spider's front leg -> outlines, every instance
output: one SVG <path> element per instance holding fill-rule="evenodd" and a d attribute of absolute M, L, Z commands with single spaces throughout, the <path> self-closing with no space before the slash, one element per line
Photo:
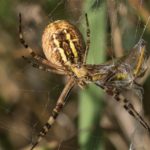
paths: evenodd
<path fill-rule="evenodd" d="M 68 95 L 75 84 L 75 83 L 74 79 L 71 78 L 66 85 L 63 90 L 57 101 L 55 108 L 53 109 L 52 114 L 49 118 L 47 122 L 43 127 L 38 136 L 36 140 L 32 145 L 31 149 L 29 150 L 33 150 L 38 144 L 41 140 L 47 133 L 51 127 L 53 123 L 54 123 L 60 112 L 63 108 L 66 102 L 67 98 Z"/>
<path fill-rule="evenodd" d="M 107 94 L 111 96 L 124 107 L 125 110 L 140 123 L 144 128 L 148 130 L 149 134 L 150 132 L 150 128 L 148 124 L 147 123 L 140 114 L 136 111 L 134 107 L 131 103 L 132 102 L 130 102 L 119 92 L 120 91 L 116 89 L 118 88 L 112 87 L 103 87 L 103 88 L 106 92 Z"/>

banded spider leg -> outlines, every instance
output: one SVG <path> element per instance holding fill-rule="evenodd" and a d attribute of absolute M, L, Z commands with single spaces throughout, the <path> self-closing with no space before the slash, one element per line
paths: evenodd
<path fill-rule="evenodd" d="M 55 121 L 59 114 L 63 108 L 66 102 L 67 98 L 67 97 L 69 94 L 72 88 L 74 87 L 75 83 L 74 79 L 70 79 L 64 88 L 61 94 L 58 99 L 55 107 L 52 112 L 52 114 L 49 118 L 46 124 L 45 124 L 37 137 L 37 138 L 34 143 L 33 142 L 31 149 L 29 150 L 33 150 L 41 140 L 43 136 L 44 137 L 45 136 L 51 127 L 52 125 Z"/>
<path fill-rule="evenodd" d="M 32 49 L 26 42 L 24 39 L 22 29 L 22 17 L 20 12 L 19 14 L 19 38 L 21 43 L 29 53 L 34 60 L 36 60 L 37 63 L 34 63 L 27 58 L 23 56 L 24 59 L 28 61 L 27 62 L 32 64 L 33 67 L 34 65 L 34 67 L 39 69 L 42 70 L 55 73 L 64 75 L 66 74 L 62 68 L 61 66 L 61 68 L 53 64 L 49 61 L 36 54 Z"/>
<path fill-rule="evenodd" d="M 119 105 L 122 105 L 125 110 L 133 117 L 150 133 L 150 128 L 148 124 L 147 123 L 143 118 L 135 109 L 131 102 L 124 97 L 117 88 L 113 87 L 103 87 L 101 85 L 101 88 L 103 88 L 106 93 L 112 97 L 114 97 L 112 98 L 121 104 Z"/>

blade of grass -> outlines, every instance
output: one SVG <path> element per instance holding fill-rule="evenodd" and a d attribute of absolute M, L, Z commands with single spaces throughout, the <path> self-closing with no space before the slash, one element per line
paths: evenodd
<path fill-rule="evenodd" d="M 102 131 L 100 130 L 99 123 L 100 118 L 103 107 L 103 102 L 101 101 L 102 97 L 102 94 L 99 88 L 98 88 L 94 85 L 90 85 L 88 89 L 83 90 L 80 92 L 79 109 L 80 113 L 79 122 L 79 130 L 81 131 L 79 135 L 79 141 L 80 149 L 83 150 L 99 150 L 103 149 L 103 142 Z M 105 51 L 106 35 L 106 6 L 105 2 L 101 3 L 98 7 L 98 4 L 92 6 L 92 0 L 86 0 L 84 8 L 85 8 L 85 11 L 88 15 L 91 33 L 91 43 L 89 52 L 88 56 L 88 60 L 87 63 L 94 64 L 99 64 L 103 62 L 105 58 L 104 55 Z"/>

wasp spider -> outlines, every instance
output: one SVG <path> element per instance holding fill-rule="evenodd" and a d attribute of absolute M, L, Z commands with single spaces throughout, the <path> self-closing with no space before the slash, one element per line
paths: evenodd
<path fill-rule="evenodd" d="M 23 37 L 22 29 L 21 24 L 21 14 L 19 14 L 19 36 L 21 44 L 26 48 L 33 58 L 38 63 L 32 63 L 33 66 L 45 71 L 63 75 L 68 77 L 69 79 L 59 97 L 58 98 L 56 105 L 52 112 L 52 113 L 47 122 L 43 127 L 38 136 L 36 141 L 32 145 L 31 150 L 35 148 L 36 146 L 47 133 L 63 108 L 66 102 L 66 98 L 69 93 L 75 85 L 77 85 L 82 88 L 89 83 L 93 83 L 102 88 L 107 94 L 111 96 L 122 105 L 127 112 L 132 116 L 146 129 L 150 132 L 150 128 L 148 124 L 144 120 L 140 114 L 136 111 L 134 107 L 129 101 L 122 93 L 122 91 L 130 89 L 137 89 L 138 93 L 141 94 L 141 86 L 136 83 L 136 80 L 144 75 L 147 69 L 146 63 L 147 59 L 145 52 L 146 51 L 144 39 L 140 39 L 139 41 L 127 55 L 112 62 L 110 61 L 103 64 L 97 65 L 86 64 L 86 61 L 90 44 L 90 31 L 88 19 L 87 14 L 85 15 L 87 28 L 87 32 L 86 46 L 83 40 L 82 36 L 78 29 L 73 25 L 67 21 L 61 20 L 55 21 L 47 25 L 42 36 L 42 43 L 43 51 L 45 55 L 46 59 L 36 54 L 28 45 L 25 41 Z"/>

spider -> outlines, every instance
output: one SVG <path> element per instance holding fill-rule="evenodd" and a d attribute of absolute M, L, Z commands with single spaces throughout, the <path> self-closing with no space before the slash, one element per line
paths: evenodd
<path fill-rule="evenodd" d="M 150 132 L 150 128 L 148 124 L 144 120 L 140 114 L 136 111 L 134 107 L 129 101 L 121 92 L 131 89 L 135 89 L 139 95 L 142 95 L 142 87 L 135 81 L 144 76 L 147 69 L 146 63 L 148 58 L 146 55 L 146 44 L 144 40 L 140 39 L 139 41 L 127 55 L 117 59 L 114 61 L 110 61 L 103 64 L 95 65 L 87 64 L 86 61 L 90 45 L 90 29 L 87 14 L 85 14 L 85 18 L 87 27 L 86 36 L 87 34 L 86 45 L 84 42 L 81 34 L 77 28 L 73 25 L 67 21 L 63 20 L 58 20 L 51 23 L 47 25 L 42 36 L 42 43 L 43 51 L 45 55 L 46 59 L 36 54 L 28 45 L 25 41 L 23 37 L 21 22 L 22 22 L 21 15 L 19 13 L 19 34 L 20 42 L 31 55 L 33 59 L 36 63 L 32 63 L 28 58 L 23 57 L 28 61 L 35 67 L 45 71 L 54 73 L 66 76 L 69 78 L 57 101 L 56 105 L 53 110 L 47 122 L 43 127 L 32 146 L 31 145 L 31 150 L 33 150 L 41 140 L 47 133 L 55 121 L 65 105 L 66 101 L 66 98 L 74 86 L 77 85 L 82 88 L 91 83 L 93 83 L 104 90 L 107 94 L 111 96 L 124 107 L 125 110 L 132 116 L 146 129 Z"/>

